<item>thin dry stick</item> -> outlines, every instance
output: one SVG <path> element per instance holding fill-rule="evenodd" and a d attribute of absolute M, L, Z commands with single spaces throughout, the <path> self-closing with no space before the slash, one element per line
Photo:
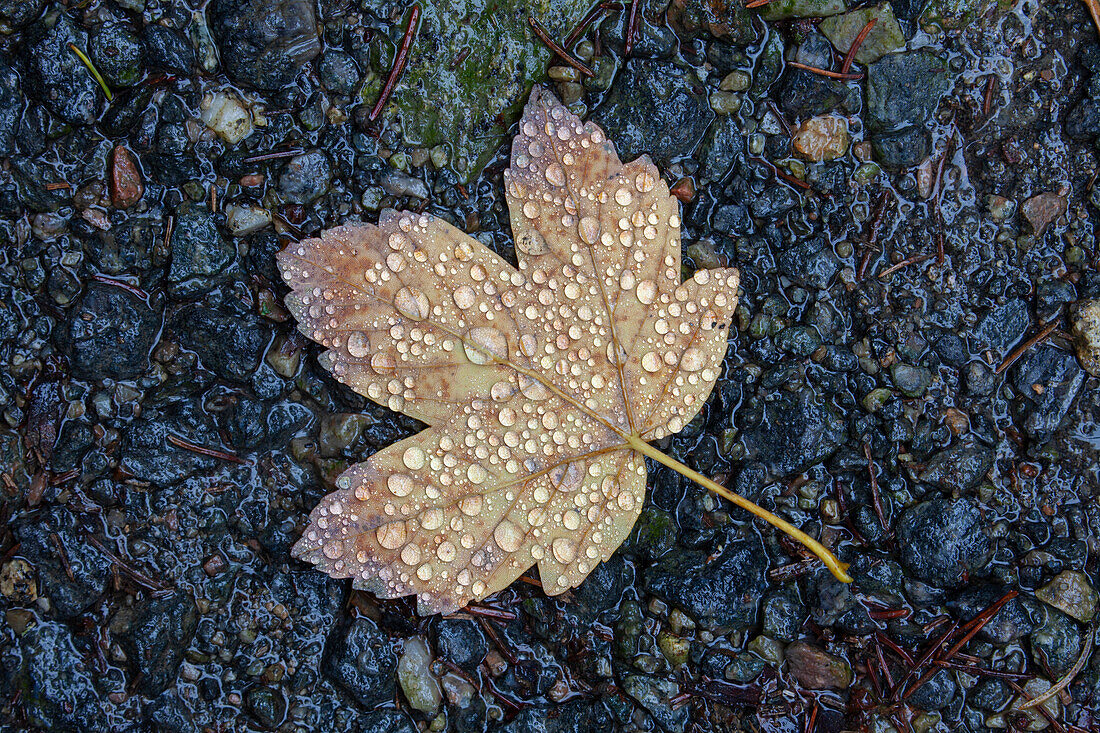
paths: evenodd
<path fill-rule="evenodd" d="M 877 18 L 871 18 L 861 30 L 852 43 L 843 61 L 840 72 L 845 74 L 849 72 L 852 63 L 856 54 L 871 30 L 877 22 Z"/>
<path fill-rule="evenodd" d="M 848 81 L 858 80 L 863 78 L 863 73 L 848 73 L 836 72 L 815 67 L 803 64 L 793 61 L 786 61 L 787 65 L 794 68 L 799 69 L 830 78 Z"/>
<path fill-rule="evenodd" d="M 624 50 L 624 57 L 630 56 L 634 43 L 634 38 L 637 31 L 639 0 L 631 0 L 631 3 L 628 17 Z"/>
<path fill-rule="evenodd" d="M 594 73 L 590 68 L 578 60 L 574 58 L 551 38 L 548 33 L 535 18 L 529 16 L 528 20 L 529 24 L 536 35 L 552 52 L 573 68 L 588 77 L 593 77 Z"/>
<path fill-rule="evenodd" d="M 380 94 L 379 98 L 368 116 L 369 121 L 373 122 L 379 117 L 407 63 L 410 49 L 417 30 L 420 11 L 419 5 L 414 5 L 411 11 L 409 21 L 401 44 L 395 57 L 394 64 Z"/>
<path fill-rule="evenodd" d="M 920 263 L 932 258 L 936 255 L 924 253 L 913 255 L 889 267 L 878 275 L 879 279 L 884 279 L 890 275 L 910 265 Z"/>
<path fill-rule="evenodd" d="M 1020 706 L 1021 711 L 1041 705 L 1067 687 L 1081 670 L 1092 652 L 1095 639 L 1096 629 L 1094 625 L 1090 630 L 1079 658 L 1068 672 L 1045 692 Z"/>
<path fill-rule="evenodd" d="M 1034 346 L 1043 341 L 1057 328 L 1060 319 L 1056 317 L 1048 323 L 1037 333 L 1012 351 L 995 369 L 995 374 L 999 375 L 1007 369 L 1025 353 Z"/>

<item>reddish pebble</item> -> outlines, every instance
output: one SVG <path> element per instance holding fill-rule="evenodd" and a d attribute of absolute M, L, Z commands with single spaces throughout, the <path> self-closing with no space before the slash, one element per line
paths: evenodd
<path fill-rule="evenodd" d="M 683 203 L 689 203 L 694 199 L 696 191 L 694 181 L 689 177 L 685 177 L 676 183 L 669 192 Z"/>
<path fill-rule="evenodd" d="M 263 184 L 265 177 L 263 174 L 248 174 L 241 177 L 240 181 L 240 185 L 246 187 L 255 187 Z"/>
<path fill-rule="evenodd" d="M 203 564 L 203 571 L 210 577 L 214 577 L 227 569 L 227 564 L 224 558 L 218 554 L 214 554 L 207 558 Z"/>
<path fill-rule="evenodd" d="M 144 192 L 144 188 L 141 174 L 132 155 L 128 149 L 121 145 L 117 145 L 112 152 L 110 166 L 110 194 L 112 205 L 118 208 L 128 208 L 141 199 Z"/>

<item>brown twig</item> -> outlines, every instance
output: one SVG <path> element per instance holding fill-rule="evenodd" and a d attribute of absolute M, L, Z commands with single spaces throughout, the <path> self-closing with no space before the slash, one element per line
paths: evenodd
<path fill-rule="evenodd" d="M 1031 678 L 1030 675 L 1007 672 L 979 667 L 971 665 L 940 660 L 935 660 L 931 663 L 938 667 L 965 672 L 971 674 L 1007 680 L 1027 680 Z"/>
<path fill-rule="evenodd" d="M 889 531 L 883 509 L 877 478 L 877 472 L 871 452 L 871 445 L 867 442 L 863 442 L 863 451 L 866 458 L 870 482 L 870 488 L 872 499 L 873 508 L 875 513 L 884 532 Z"/>
<path fill-rule="evenodd" d="M 917 660 L 915 660 L 897 686 L 893 690 L 895 694 L 899 693 L 906 682 L 934 656 L 937 654 L 942 645 L 946 643 L 959 627 L 958 622 L 953 622 L 948 630 L 934 641 Z M 906 696 L 910 695 L 917 688 L 915 687 L 906 692 Z"/>
<path fill-rule="evenodd" d="M 871 30 L 877 22 L 877 18 L 871 18 L 860 31 L 853 41 L 844 58 L 840 71 L 844 74 L 848 73 L 856 54 Z"/>
<path fill-rule="evenodd" d="M 171 594 L 172 589 L 157 582 L 144 573 L 132 566 L 110 550 L 91 533 L 84 536 L 86 542 L 93 546 L 119 569 L 140 585 L 153 592 L 154 596 L 161 597 Z"/>
<path fill-rule="evenodd" d="M 1086 642 L 1082 646 L 1082 651 L 1078 659 L 1066 674 L 1047 690 L 1039 696 L 1020 706 L 1021 711 L 1041 705 L 1067 687 L 1080 672 L 1093 650 L 1097 628 L 1093 625 L 1090 629 Z"/>
<path fill-rule="evenodd" d="M 202 455 L 227 461 L 243 465 L 249 465 L 248 462 L 231 453 L 216 449 L 209 448 L 186 440 L 169 432 L 165 440 L 176 447 Z"/>
<path fill-rule="evenodd" d="M 938 163 L 935 177 L 934 188 L 933 213 L 937 229 L 936 233 L 937 241 L 937 264 L 941 265 L 945 262 L 944 231 L 941 204 L 943 175 L 946 162 L 954 153 L 954 138 L 950 137 L 945 149 Z"/>
<path fill-rule="evenodd" d="M 303 153 L 304 151 L 300 149 L 292 149 L 283 151 L 275 151 L 256 155 L 245 158 L 240 162 L 246 164 L 250 164 L 267 161 L 294 157 Z"/>
<path fill-rule="evenodd" d="M 983 103 L 983 116 L 987 117 L 990 115 L 992 108 L 993 94 L 995 90 L 996 80 L 996 75 L 990 74 L 987 78 Z"/>
<path fill-rule="evenodd" d="M 746 3 L 745 6 L 746 9 L 753 9 L 764 6 L 775 1 L 773 0 L 751 0 L 751 2 Z"/>
<path fill-rule="evenodd" d="M 867 237 L 866 245 L 857 274 L 857 279 L 861 280 L 865 277 L 873 253 L 878 250 L 877 243 L 882 223 L 888 203 L 888 191 L 883 191 L 876 202 Z"/>
<path fill-rule="evenodd" d="M 862 79 L 864 75 L 861 73 L 848 73 L 836 72 L 815 67 L 792 61 L 786 61 L 787 65 L 791 67 L 826 77 L 840 80 L 851 81 Z"/>
<path fill-rule="evenodd" d="M 147 300 L 149 295 L 146 291 L 125 281 L 113 278 L 97 273 L 91 276 L 93 280 L 105 284 L 122 289 L 143 300 Z"/>
<path fill-rule="evenodd" d="M 573 57 L 552 39 L 547 32 L 535 18 L 529 16 L 528 20 L 529 24 L 536 35 L 553 53 L 559 57 L 569 65 L 587 77 L 593 77 L 594 73 L 589 67 Z"/>
<path fill-rule="evenodd" d="M 625 37 L 624 50 L 624 57 L 629 57 L 633 49 L 634 42 L 634 38 L 637 32 L 639 0 L 631 0 Z"/>
<path fill-rule="evenodd" d="M 465 612 L 475 616 L 479 616 L 504 620 L 515 620 L 517 617 L 515 613 L 496 609 L 489 607 L 471 605 L 467 605 L 464 610 Z"/>
<path fill-rule="evenodd" d="M 405 33 L 394 60 L 394 64 L 385 82 L 378 100 L 368 116 L 368 120 L 373 123 L 377 120 L 392 93 L 397 82 L 402 74 L 407 63 L 410 50 L 418 28 L 418 22 L 421 10 L 419 5 L 413 5 Z"/>
<path fill-rule="evenodd" d="M 76 580 L 75 578 L 68 555 L 57 532 L 50 532 L 50 538 L 56 549 L 64 571 L 70 581 Z"/>
<path fill-rule="evenodd" d="M 1018 591 L 1012 590 L 1006 593 L 989 607 L 980 613 L 965 626 L 966 632 L 961 639 L 953 644 L 946 652 L 936 657 L 937 661 L 948 661 L 980 631 L 999 611 L 1003 606 L 1018 595 Z M 917 680 L 903 695 L 903 699 L 907 699 L 936 673 L 935 665 Z M 954 628 L 950 633 L 954 634 Z"/>
<path fill-rule="evenodd" d="M 623 9 L 622 3 L 601 2 L 589 11 L 573 29 L 568 35 L 562 45 L 563 49 L 570 49 L 594 20 L 610 9 Z"/>
<path fill-rule="evenodd" d="M 511 665 L 516 666 L 520 664 L 519 660 L 509 645 L 503 640 L 498 631 L 489 621 L 482 617 L 475 617 L 480 625 L 496 646 L 500 652 Z"/>
<path fill-rule="evenodd" d="M 1057 718 L 1044 706 L 1039 706 L 1037 709 L 1048 721 L 1057 733 L 1066 733 L 1065 728 Z M 1027 698 L 1029 703 L 1034 701 L 1039 698 L 1032 698 L 1021 686 L 1010 680 L 1006 680 L 1006 684 L 1013 688 L 1020 696 Z"/>
<path fill-rule="evenodd" d="M 876 641 L 880 643 L 891 651 L 896 655 L 910 667 L 914 666 L 915 662 L 911 655 L 906 650 L 891 639 L 880 632 L 876 632 Z"/>
<path fill-rule="evenodd" d="M 879 279 L 884 279 L 890 275 L 910 265 L 919 263 L 931 259 L 934 255 L 925 253 L 921 254 L 913 255 L 889 267 L 878 275 Z"/>
<path fill-rule="evenodd" d="M 995 374 L 999 375 L 1006 370 L 1026 352 L 1039 343 L 1045 340 L 1058 326 L 1060 317 L 1055 317 L 1038 332 L 1010 352 L 1000 364 L 995 368 Z"/>

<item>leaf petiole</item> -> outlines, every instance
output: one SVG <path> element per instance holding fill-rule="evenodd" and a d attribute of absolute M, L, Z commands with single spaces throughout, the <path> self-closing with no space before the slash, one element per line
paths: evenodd
<path fill-rule="evenodd" d="M 791 524 L 680 462 L 672 458 L 635 435 L 629 435 L 624 437 L 631 448 L 672 469 L 776 527 L 801 543 L 822 561 L 837 580 L 846 583 L 851 583 L 853 579 L 847 572 L 848 564 L 842 562 L 831 552 L 817 541 Z"/>

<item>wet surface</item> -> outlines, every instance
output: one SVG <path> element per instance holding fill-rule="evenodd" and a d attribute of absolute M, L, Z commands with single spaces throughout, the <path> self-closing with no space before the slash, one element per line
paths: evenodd
<path fill-rule="evenodd" d="M 472 7 L 468 19 L 427 8 L 393 98 L 375 122 L 369 118 L 405 35 L 409 13 L 397 3 L 214 0 L 202 11 L 164 0 L 83 3 L 0 2 L 0 408 L 0 610 L 0 726 L 14 730 L 706 731 L 1094 730 L 1100 715 L 1100 655 L 1095 654 L 1100 420 L 1096 371 L 1097 252 L 1095 241 L 1100 44 L 1083 3 L 897 2 L 845 13 L 839 0 L 777 0 L 757 12 L 701 1 L 641 2 L 631 31 L 630 7 L 604 6 L 566 47 L 592 76 L 555 60 L 526 24 L 531 14 L 561 43 L 589 8 Z M 742 289 L 723 372 L 703 413 L 659 447 L 802 527 L 851 563 L 856 582 L 845 587 L 784 538 L 665 468 L 650 464 L 646 506 L 625 545 L 568 596 L 546 597 L 533 570 L 507 589 L 451 617 L 419 617 L 411 600 L 379 601 L 290 557 L 310 512 L 344 469 L 423 427 L 333 381 L 285 308 L 275 252 L 347 220 L 375 221 L 383 208 L 425 211 L 445 219 L 515 263 L 502 171 L 529 81 L 544 82 L 576 112 L 603 125 L 625 159 L 649 152 L 682 204 L 684 269 L 738 266 Z M 407 120 L 424 103 L 452 111 L 438 140 Z M 847 69 L 842 53 L 872 17 L 878 29 Z M 1021 705 L 1068 676 L 1040 713 Z M 462 86 L 489 68 L 507 84 Z"/>

